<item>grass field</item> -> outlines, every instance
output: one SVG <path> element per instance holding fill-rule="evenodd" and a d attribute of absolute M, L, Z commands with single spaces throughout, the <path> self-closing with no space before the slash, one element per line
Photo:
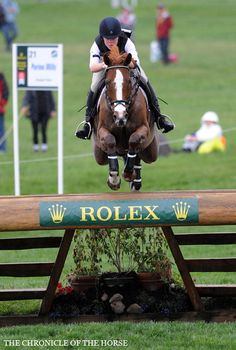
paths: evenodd
<path fill-rule="evenodd" d="M 236 177 L 235 154 L 236 149 L 235 134 L 236 129 L 235 116 L 236 105 L 235 98 L 236 77 L 235 72 L 236 42 L 235 43 L 236 29 L 235 25 L 236 7 L 234 0 L 197 0 L 166 0 L 175 22 L 171 43 L 171 51 L 178 55 L 178 63 L 165 67 L 158 63 L 154 64 L 149 61 L 149 43 L 155 38 L 154 24 L 156 0 L 140 0 L 136 12 L 137 18 L 136 43 L 143 67 L 160 97 L 167 101 L 168 105 L 161 103 L 162 111 L 173 116 L 177 128 L 167 136 L 170 145 L 175 149 L 180 149 L 185 134 L 198 128 L 201 115 L 209 109 L 218 112 L 227 139 L 228 147 L 226 152 L 207 155 L 173 153 L 167 157 L 161 157 L 155 164 L 143 166 L 143 191 L 179 190 L 190 189 L 226 189 L 235 188 Z M 106 184 L 107 168 L 96 165 L 92 153 L 92 142 L 80 141 L 74 137 L 75 128 L 82 119 L 84 111 L 77 112 L 85 103 L 91 77 L 88 68 L 88 54 L 90 46 L 96 34 L 100 19 L 108 15 L 117 15 L 118 11 L 110 8 L 110 0 L 50 0 L 45 3 L 34 0 L 18 0 L 21 10 L 18 21 L 20 32 L 17 43 L 62 43 L 64 47 L 64 181 L 65 193 L 99 193 L 109 191 Z M 103 325 L 96 324 L 84 325 L 22 327 L 0 330 L 0 349 L 6 349 L 4 339 L 117 339 L 128 339 L 128 349 L 236 349 L 235 324 L 173 323 L 148 323 L 138 324 L 116 323 Z M 49 149 L 47 153 L 32 153 L 30 120 L 20 119 L 21 194 L 25 195 L 30 194 L 51 194 L 57 192 L 57 120 L 51 120 L 49 127 Z M 7 155 L 0 155 L 0 195 L 9 195 L 14 194 L 12 122 L 12 89 L 6 119 L 6 126 L 9 133 Z M 1 253 L 0 262 L 34 260 L 37 253 L 37 261 L 51 260 L 57 253 L 53 250 L 49 254 L 39 250 L 35 253 L 21 252 Z M 0 288 L 45 286 L 45 279 L 13 281 L 9 278 L 1 278 Z M 0 303 L 0 313 L 27 312 L 36 311 L 38 302 L 26 303 L 7 303 L 7 308 Z M 0 37 L 0 70 L 4 70 L 11 88 L 11 55 L 5 52 L 2 37 Z M 195 276 L 200 282 L 223 283 L 235 283 L 235 274 L 218 274 L 207 277 L 200 274 Z M 213 247 L 206 252 L 212 256 L 235 256 L 236 250 L 230 246 L 221 248 Z M 190 247 L 184 250 L 185 256 L 204 256 L 206 250 Z M 73 267 L 72 257 L 70 253 L 63 273 L 64 277 Z M 121 191 L 129 191 L 128 185 L 123 181 Z M 23 93 L 19 91 L 19 106 L 21 102 Z M 220 230 L 233 230 L 233 227 L 215 229 Z M 200 230 L 194 227 L 195 232 Z"/>

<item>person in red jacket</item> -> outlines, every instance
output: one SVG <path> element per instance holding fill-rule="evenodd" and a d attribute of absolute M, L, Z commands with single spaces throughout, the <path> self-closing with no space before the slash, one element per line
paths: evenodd
<path fill-rule="evenodd" d="M 3 73 L 0 72 L 0 153 L 5 153 L 6 151 L 5 129 L 4 123 L 5 107 L 7 103 L 9 94 L 8 86 L 5 78 Z"/>
<path fill-rule="evenodd" d="M 170 62 L 169 57 L 169 47 L 170 35 L 170 31 L 173 26 L 173 20 L 171 16 L 163 4 L 159 4 L 157 7 L 156 28 L 156 37 L 159 44 L 162 56 L 162 59 L 164 64 L 168 64 Z"/>

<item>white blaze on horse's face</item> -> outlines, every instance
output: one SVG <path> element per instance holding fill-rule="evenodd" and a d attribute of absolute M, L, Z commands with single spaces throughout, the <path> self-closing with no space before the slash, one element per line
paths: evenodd
<path fill-rule="evenodd" d="M 114 107 L 115 124 L 118 126 L 123 126 L 126 124 L 127 120 L 127 113 L 126 106 L 122 103 L 116 103 Z M 123 94 L 123 90 L 124 78 L 120 70 L 118 68 L 116 71 L 116 75 L 114 80 L 116 93 L 116 99 L 117 101 L 121 101 L 124 100 Z"/>

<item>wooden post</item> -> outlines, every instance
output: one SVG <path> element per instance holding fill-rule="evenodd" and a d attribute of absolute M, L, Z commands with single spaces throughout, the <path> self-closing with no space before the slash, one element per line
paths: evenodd
<path fill-rule="evenodd" d="M 41 307 L 39 314 L 40 315 L 46 314 L 50 311 L 55 294 L 56 288 L 67 256 L 74 234 L 74 230 L 66 230 L 63 237 L 55 263 L 53 268 L 51 274 L 48 286 L 44 297 L 42 302 Z"/>
<path fill-rule="evenodd" d="M 162 229 L 164 233 L 169 246 L 176 263 L 177 266 L 182 278 L 187 291 L 195 310 L 198 311 L 202 311 L 203 309 L 203 305 L 201 301 L 201 299 L 195 286 L 190 274 L 186 263 L 184 259 L 181 251 L 176 240 L 173 232 L 171 227 L 162 227 Z"/>

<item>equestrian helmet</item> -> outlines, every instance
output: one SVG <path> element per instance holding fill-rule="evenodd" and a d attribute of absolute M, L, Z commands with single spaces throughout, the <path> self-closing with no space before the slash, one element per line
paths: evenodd
<path fill-rule="evenodd" d="M 201 120 L 202 124 L 204 122 L 210 121 L 211 122 L 217 123 L 219 122 L 219 118 L 217 114 L 216 113 L 212 111 L 210 111 L 206 112 L 202 117 Z"/>
<path fill-rule="evenodd" d="M 101 36 L 107 39 L 114 39 L 120 35 L 121 33 L 121 27 L 120 23 L 117 18 L 111 17 L 106 17 L 101 21 L 99 29 L 99 32 Z"/>

